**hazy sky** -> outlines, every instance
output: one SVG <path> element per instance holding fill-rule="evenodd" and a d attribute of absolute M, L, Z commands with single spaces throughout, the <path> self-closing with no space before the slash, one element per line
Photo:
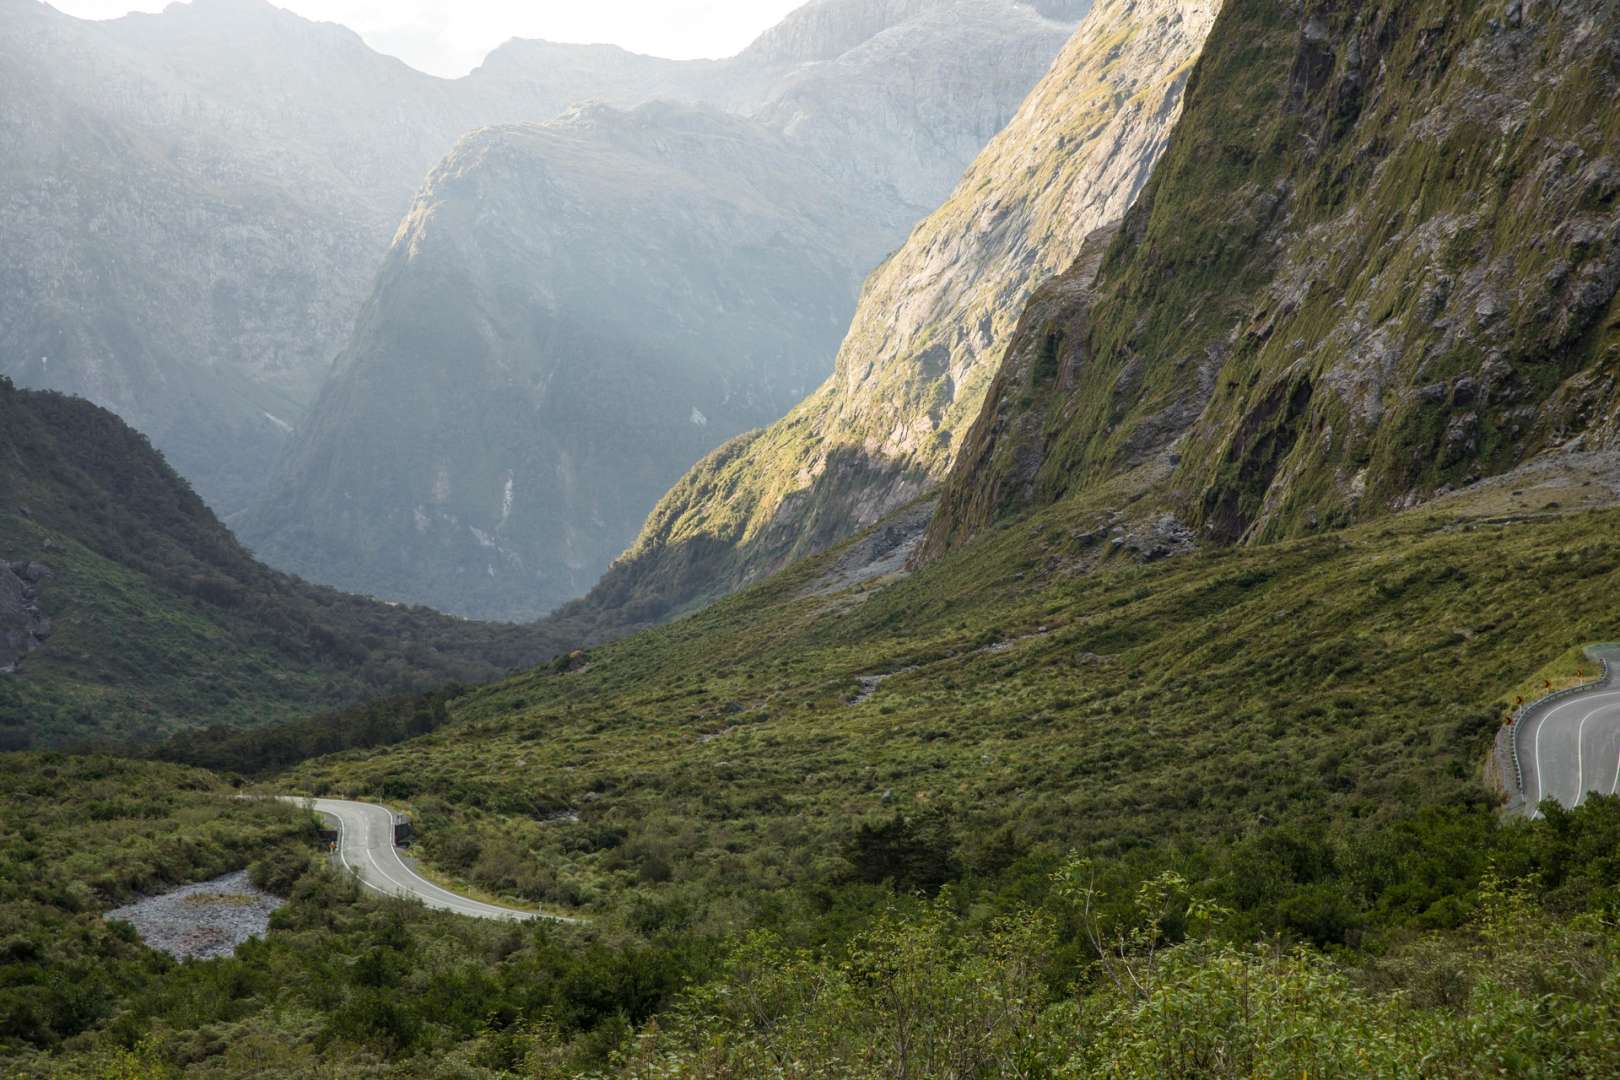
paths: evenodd
<path fill-rule="evenodd" d="M 278 5 L 308 18 L 343 23 L 362 35 L 374 49 L 397 56 L 421 70 L 448 76 L 462 75 L 478 64 L 491 49 L 513 36 L 569 42 L 610 42 L 638 52 L 677 58 L 722 57 L 734 54 L 804 0 L 272 0 Z M 169 0 L 48 0 L 54 8 L 85 18 L 110 18 L 135 10 L 159 11 Z"/>

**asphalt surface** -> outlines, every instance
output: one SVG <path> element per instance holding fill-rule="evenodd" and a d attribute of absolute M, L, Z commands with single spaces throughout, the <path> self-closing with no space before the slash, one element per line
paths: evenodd
<path fill-rule="evenodd" d="M 544 918 L 566 921 L 570 920 L 492 905 L 455 894 L 422 877 L 405 862 L 394 843 L 394 814 L 388 808 L 375 804 L 338 800 L 282 796 L 282 801 L 311 806 L 314 811 L 337 823 L 339 834 L 336 856 L 341 865 L 358 876 L 363 886 L 380 894 L 418 900 L 431 908 L 479 918 L 516 921 Z"/>
<path fill-rule="evenodd" d="M 1520 721 L 1515 735 L 1528 814 L 1535 817 L 1543 800 L 1552 799 L 1571 809 L 1591 794 L 1613 795 L 1620 791 L 1620 646 L 1606 645 L 1587 650 L 1590 657 L 1609 660 L 1609 677 L 1582 692 L 1541 706 Z"/>

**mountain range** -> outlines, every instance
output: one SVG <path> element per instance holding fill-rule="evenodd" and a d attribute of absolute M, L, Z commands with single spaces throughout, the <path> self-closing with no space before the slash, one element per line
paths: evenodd
<path fill-rule="evenodd" d="M 627 110 L 596 103 L 540 125 L 492 127 L 468 137 L 430 176 L 405 220 L 333 375 L 261 502 L 232 523 L 264 559 L 317 581 L 476 617 L 532 619 L 587 591 L 636 535 L 648 512 L 688 466 L 728 438 L 778 419 L 824 377 L 853 311 L 861 279 L 937 201 L 974 152 L 1003 124 L 1071 28 L 1010 0 L 809 5 L 723 68 L 700 67 L 704 95 L 775 72 L 779 80 L 750 116 L 666 100 Z"/>
<path fill-rule="evenodd" d="M 732 440 L 677 483 L 632 550 L 589 599 L 522 628 L 477 623 L 315 588 L 256 562 L 141 435 L 97 405 L 0 381 L 0 665 L 0 744 L 0 783 L 0 1059 L 18 1076 L 715 1077 L 1611 1076 L 1620 996 L 1620 804 L 1612 656 L 1620 617 L 1620 7 L 1610 0 L 1099 0 L 1048 77 L 933 216 L 871 276 L 831 378 L 781 421 Z M 422 188 L 363 314 L 322 407 L 322 446 L 399 431 L 400 487 L 391 461 L 333 462 L 414 507 L 404 526 L 433 544 L 470 524 L 486 560 L 508 556 L 479 513 L 532 514 L 518 463 L 491 458 L 480 473 L 448 458 L 464 441 L 536 446 L 516 420 L 566 368 L 546 337 L 615 329 L 625 349 L 677 286 L 711 303 L 722 292 L 676 235 L 743 250 L 765 286 L 818 273 L 814 260 L 759 252 L 759 236 L 791 227 L 844 243 L 840 217 L 784 220 L 751 189 L 794 152 L 792 133 L 700 102 L 610 103 L 468 133 Z M 248 866 L 213 906 L 238 915 L 250 883 L 286 903 L 230 958 L 170 963 L 115 904 Z M 412 881 L 535 917 L 528 927 L 430 909 L 349 860 L 375 842 L 321 833 L 313 802 L 382 823 L 409 815 Z M 666 365 L 596 363 L 616 394 L 693 419 L 685 376 L 747 380 L 751 366 L 671 349 Z M 588 296 L 592 216 L 534 209 L 612 205 L 646 235 L 647 281 Z M 454 416 L 456 363 L 464 356 L 477 415 Z M 386 380 L 389 354 L 425 383 L 416 398 Z M 671 187 L 701 228 L 667 229 Z M 735 175 L 682 190 L 713 159 Z M 579 400 L 555 424 L 599 423 Z M 752 208 L 719 229 L 717 204 Z M 692 324 L 724 341 L 722 317 Z"/>
<path fill-rule="evenodd" d="M 312 419 L 319 394 L 353 367 L 333 360 L 367 353 L 367 298 L 387 304 L 389 240 L 437 190 L 429 176 L 465 135 L 483 127 L 548 122 L 581 101 L 596 104 L 568 122 L 576 151 L 559 169 L 583 167 L 582 155 L 616 153 L 603 105 L 624 111 L 657 100 L 752 120 L 727 129 L 770 148 L 785 175 L 764 187 L 781 215 L 825 223 L 780 237 L 817 270 L 805 296 L 754 296 L 818 325 L 797 347 L 826 365 L 852 308 L 859 278 L 932 207 L 1049 63 L 1086 4 L 1033 5 L 1013 0 L 816 0 L 729 61 L 665 61 L 605 47 L 510 41 L 465 79 L 437 80 L 375 53 L 344 27 L 310 22 L 257 0 L 203 0 L 105 22 L 80 22 L 31 0 L 5 0 L 0 242 L 21 253 L 0 280 L 0 368 L 23 385 L 68 390 L 115 409 L 148 435 L 217 510 L 236 522 L 273 560 L 322 580 L 504 617 L 538 613 L 583 590 L 632 537 L 645 512 L 685 465 L 735 432 L 779 416 L 825 368 L 806 376 L 803 357 L 775 357 L 776 341 L 752 340 L 717 366 L 752 365 L 765 387 L 709 386 L 706 400 L 756 394 L 735 423 L 726 416 L 646 452 L 665 457 L 653 480 L 625 461 L 626 489 L 603 499 L 626 507 L 599 520 L 558 507 L 558 530 L 578 534 L 571 546 L 551 547 L 554 532 L 506 547 L 526 568 L 508 582 L 509 558 L 494 561 L 509 603 L 480 605 L 464 579 L 489 550 L 468 530 L 448 569 L 439 541 L 415 550 L 389 523 L 411 507 L 377 501 L 344 509 L 355 531 L 333 536 L 322 491 L 301 489 L 299 460 L 361 454 L 322 447 L 332 428 Z M 637 237 L 624 233 L 589 271 L 607 288 L 636 286 Z M 702 292 L 649 315 L 648 325 L 670 325 L 676 353 L 682 326 L 714 313 Z M 691 145 L 690 114 L 655 110 L 635 120 L 651 148 L 661 118 L 674 124 L 667 137 Z M 390 546 L 404 570 L 356 576 L 352 565 Z M 751 290 L 747 265 L 702 267 Z M 689 247 L 720 257 L 698 221 Z M 626 427 L 658 426 L 657 417 L 625 415 Z M 724 155 L 675 167 L 726 168 Z M 299 549 L 311 528 L 326 528 L 321 544 Z M 292 537 L 279 534 L 281 512 L 292 512 Z M 332 385 L 331 400 L 353 400 L 354 390 Z"/>

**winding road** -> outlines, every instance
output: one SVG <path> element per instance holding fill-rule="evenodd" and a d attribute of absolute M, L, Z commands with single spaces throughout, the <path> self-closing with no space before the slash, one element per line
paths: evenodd
<path fill-rule="evenodd" d="M 1514 735 L 1523 777 L 1523 790 L 1526 800 L 1525 812 L 1535 817 L 1543 800 L 1553 799 L 1568 808 L 1575 808 L 1590 793 L 1609 795 L 1620 793 L 1620 645 L 1605 645 L 1589 648 L 1586 653 L 1595 660 L 1608 662 L 1606 678 L 1575 695 L 1560 698 L 1537 707 L 1519 721 Z"/>
<path fill-rule="evenodd" d="M 363 886 L 380 894 L 419 900 L 428 907 L 473 917 L 513 921 L 543 919 L 565 922 L 577 921 L 558 916 L 545 915 L 492 905 L 455 894 L 422 877 L 405 862 L 394 843 L 396 817 L 388 808 L 374 804 L 340 800 L 280 796 L 281 801 L 308 806 L 317 813 L 336 822 L 339 834 L 336 855 L 342 866 L 357 875 Z"/>

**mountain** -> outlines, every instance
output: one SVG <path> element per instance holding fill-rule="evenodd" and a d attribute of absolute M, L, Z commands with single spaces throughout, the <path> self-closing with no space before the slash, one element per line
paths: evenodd
<path fill-rule="evenodd" d="M 1128 1074 L 1196 1073 L 1240 1042 L 1276 1074 L 1365 1072 L 1328 1007 L 1280 1043 L 1238 1021 L 1181 1058 L 1191 1026 L 1151 1027 L 1159 1004 L 1204 1017 L 1212 992 L 1232 1018 L 1285 966 L 1318 994 L 1377 984 L 1382 1008 L 1427 1001 L 1391 1031 L 1377 1073 L 1474 1075 L 1483 1061 L 1569 1062 L 1567 1030 L 1591 1031 L 1620 952 L 1552 929 L 1556 918 L 1612 907 L 1620 874 L 1611 857 L 1620 804 L 1604 797 L 1521 821 L 1500 813 L 1514 779 L 1491 751 L 1516 700 L 1591 674 L 1579 647 L 1620 633 L 1620 458 L 1615 442 L 1615 158 L 1620 9 L 1609 3 L 1497 6 L 1386 0 L 1305 9 L 1279 0 L 1231 0 L 1215 18 L 1166 149 L 1124 222 L 1070 233 L 1072 264 L 1031 294 L 934 508 L 925 557 L 865 579 L 845 572 L 901 515 L 684 618 L 592 650 L 587 666 L 526 672 L 457 699 L 446 728 L 399 748 L 310 760 L 291 773 L 299 789 L 421 806 L 435 824 L 417 849 L 428 864 L 505 896 L 571 907 L 682 947 L 724 930 L 747 942 L 721 977 L 637 1033 L 638 1071 L 748 1075 L 787 1059 L 832 1075 L 869 1070 L 877 1047 L 914 1046 L 916 1009 L 979 1017 L 1006 1040 L 967 1072 L 1014 1074 L 1037 1039 L 1077 1075 L 1118 1076 L 1122 1057 L 1095 1050 L 1087 1018 L 1138 1026 Z M 1571 1022 L 1537 1021 L 1535 1046 L 1480 1052 L 1481 1010 L 1529 1016 L 1548 995 L 1537 977 L 1503 988 L 1503 956 L 1530 963 L 1553 940 L 1606 973 L 1555 993 Z M 1076 972 L 1018 1021 L 995 986 L 1019 927 L 1063 926 L 1023 955 Z M 1496 958 L 1435 998 L 1437 956 Z M 1347 455 L 1367 474 L 1356 506 L 1332 483 Z M 813 964 L 829 940 L 860 943 L 863 961 Z M 1581 1068 L 1602 1072 L 1607 1046 L 1582 1037 Z M 1408 1041 L 1417 1028 L 1453 1030 L 1442 1050 Z M 887 1071 L 944 1072 L 894 1052 Z M 925 983 L 890 973 L 933 957 Z M 760 483 L 742 468 L 703 483 Z M 745 463 L 758 436 L 723 451 Z M 1183 914 L 1219 909 L 1207 930 Z"/>
<path fill-rule="evenodd" d="M 659 103 L 626 110 L 598 103 L 540 125 L 502 126 L 472 134 L 430 176 L 405 221 L 334 374 L 261 503 L 232 523 L 266 561 L 317 581 L 478 617 L 532 619 L 585 592 L 632 540 L 648 512 L 691 463 L 736 434 L 780 418 L 822 378 L 853 313 L 860 277 L 890 250 L 1008 115 L 1070 29 L 1013 0 L 939 0 L 905 5 L 819 4 L 730 64 L 732 72 L 791 69 L 751 118 L 696 104 Z M 854 11 L 871 15 L 844 37 L 826 36 Z"/>
<path fill-rule="evenodd" d="M 240 508 L 314 395 L 365 293 L 380 253 L 421 175 L 471 121 L 431 79 L 370 51 L 347 29 L 307 22 L 254 0 L 207 0 L 104 23 L 79 22 L 33 0 L 5 0 L 0 9 L 0 242 L 12 255 L 0 277 L 0 369 L 22 384 L 79 393 L 118 411 L 154 439 L 215 506 L 227 512 Z"/>
<path fill-rule="evenodd" d="M 315 724 L 164 748 L 238 775 L 96 755 L 0 754 L 1 1058 L 19 1076 L 407 1077 L 458 1075 L 750 1077 L 1576 1076 L 1612 1076 L 1620 973 L 1620 800 L 1612 796 L 1613 712 L 1566 708 L 1562 755 L 1578 779 L 1526 816 L 1501 746 L 1519 702 L 1593 677 L 1587 643 L 1620 639 L 1620 461 L 1611 417 L 1613 304 L 1605 279 L 1620 8 L 1612 3 L 1230 0 L 1185 83 L 1183 117 L 1124 222 L 1070 233 L 1071 265 L 1032 294 L 943 490 L 688 617 L 423 705 L 428 731 L 326 755 Z M 1409 396 L 1442 380 L 1396 356 L 1374 405 L 1365 499 L 1348 523 L 1279 516 L 1334 459 L 1345 430 L 1288 432 L 1345 382 L 1344 336 L 1365 298 L 1368 326 L 1413 333 L 1470 380 L 1468 337 L 1499 352 L 1498 384 L 1472 392 L 1483 431 L 1506 385 L 1525 411 L 1520 446 L 1459 442 L 1456 461 L 1434 454 L 1452 423 L 1411 425 Z M 580 918 L 526 929 L 425 909 L 335 869 L 306 809 L 231 793 L 371 799 L 410 815 L 417 864 L 455 889 Z M 103 909 L 126 898 L 241 866 L 287 901 L 262 937 L 227 960 L 170 964 Z M 73 434 L 23 472 L 85 536 L 141 535 L 118 468 L 71 457 L 110 417 L 78 405 L 79 425 L 41 411 L 30 439 Z M 929 557 L 863 566 L 893 528 L 932 515 Z M 1255 309 L 1303 256 L 1338 296 Z M 1411 293 L 1419 254 L 1449 275 L 1466 308 Z M 1242 413 L 1220 446 L 1232 469 L 1211 489 L 1202 440 Z M 1437 214 L 1459 225 L 1444 244 L 1404 239 Z M 135 642 L 140 597 L 109 605 Z M 23 424 L 0 383 L 0 441 Z M 1432 471 L 1392 483 L 1385 455 Z M 85 464 L 106 471 L 108 486 L 75 487 Z M 1423 337 L 1408 303 L 1445 320 Z M 51 657 L 60 629 L 19 670 Z M 1546 293 L 1583 278 L 1560 307 Z M 1278 401 L 1259 417 L 1235 400 Z M 1494 313 L 1477 289 L 1504 289 Z"/>
<path fill-rule="evenodd" d="M 1022 0 L 849 0 L 802 7 L 737 58 L 740 65 L 796 60 L 754 116 L 779 130 L 854 187 L 871 186 L 905 204 L 907 228 L 938 207 L 983 147 L 1005 127 L 1036 81 L 1044 74 L 1092 3 L 1078 0 L 1043 5 Z M 884 253 L 905 238 L 901 233 Z"/>
<path fill-rule="evenodd" d="M 547 124 L 487 129 L 468 137 L 430 177 L 391 251 L 358 328 L 270 500 L 241 524 L 244 536 L 272 564 L 366 593 L 412 599 L 444 610 L 512 618 L 537 615 L 586 590 L 684 466 L 727 435 L 771 421 L 814 385 L 836 344 L 854 286 L 848 267 L 859 258 L 877 259 L 864 213 L 835 201 L 839 186 L 767 127 L 711 110 L 660 103 L 625 112 L 594 105 Z"/>
<path fill-rule="evenodd" d="M 1173 0 L 1100 0 L 1011 122 L 979 155 L 950 196 L 868 280 L 831 378 L 780 422 L 732 441 L 695 466 L 656 507 L 633 546 L 577 609 L 605 627 L 643 623 L 724 592 L 855 533 L 942 480 L 976 414 L 1022 306 L 1037 284 L 1071 265 L 1088 234 L 1121 216 L 1145 183 L 1179 115 L 1182 89 L 1216 11 L 1214 4 Z"/>
<path fill-rule="evenodd" d="M 812 63 L 791 50 L 723 61 L 673 62 L 601 47 L 511 41 L 465 79 L 438 80 L 376 53 L 345 27 L 308 21 L 260 0 L 199 0 L 101 23 L 72 19 L 35 0 L 0 0 L 0 246 L 14 254 L 0 274 L 0 370 L 24 385 L 77 393 L 114 409 L 150 436 L 216 509 L 229 516 L 252 502 L 321 388 L 375 282 L 378 265 L 425 175 L 465 133 L 485 125 L 543 121 L 588 98 L 631 107 L 659 97 L 755 112 Z M 1032 83 L 1066 28 L 1007 0 L 1004 11 L 1027 16 L 1004 36 L 1037 42 L 1022 77 Z M 982 128 L 1011 107 L 987 93 L 963 124 Z M 820 0 L 812 6 L 830 27 L 840 26 L 850 0 Z M 811 33 L 802 46 L 818 57 L 839 52 Z M 933 167 L 954 177 L 972 151 Z M 898 14 L 871 22 L 871 33 L 892 26 Z"/>
<path fill-rule="evenodd" d="M 1263 5 L 1240 6 L 1220 22 L 1223 40 L 1210 44 L 1168 155 L 1117 235 L 1031 302 L 956 465 L 928 539 L 933 553 L 965 541 L 996 520 L 1112 483 L 1128 483 L 1200 536 L 1219 542 L 1261 542 L 1377 517 L 1500 472 L 1573 439 L 1592 449 L 1615 446 L 1620 430 L 1620 115 L 1611 105 L 1620 79 L 1620 42 L 1611 4 L 1481 6 L 1461 3 L 1364 3 L 1282 20 Z"/>
<path fill-rule="evenodd" d="M 0 377 L 0 697 L 0 749 L 101 739 L 144 740 L 205 724 L 250 727 L 326 712 L 379 696 L 423 690 L 450 682 L 486 679 L 553 655 L 562 644 L 539 630 L 472 624 L 425 610 L 389 606 L 306 584 L 257 564 L 143 437 L 105 409 L 55 393 L 22 390 Z"/>

